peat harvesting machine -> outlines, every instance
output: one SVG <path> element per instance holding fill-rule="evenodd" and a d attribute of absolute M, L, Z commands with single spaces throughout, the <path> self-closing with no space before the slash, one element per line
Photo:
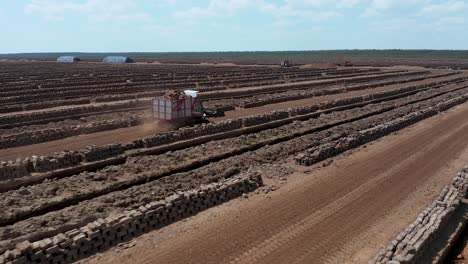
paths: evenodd
<path fill-rule="evenodd" d="M 290 61 L 286 60 L 283 60 L 280 64 L 281 67 L 283 68 L 287 68 L 292 67 L 292 63 L 291 65 Z"/>
<path fill-rule="evenodd" d="M 165 95 L 158 97 L 152 99 L 152 113 L 153 119 L 161 123 L 170 125 L 176 128 L 209 122 L 208 118 L 224 116 L 224 112 L 216 111 L 212 111 L 204 108 L 198 91 L 192 90 L 170 90 Z"/>

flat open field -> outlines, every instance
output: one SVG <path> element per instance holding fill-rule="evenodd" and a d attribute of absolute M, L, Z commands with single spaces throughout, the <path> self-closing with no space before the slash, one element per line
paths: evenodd
<path fill-rule="evenodd" d="M 419 67 L 301 67 L 281 68 L 276 66 L 159 64 L 153 63 L 110 65 L 98 63 L 0 62 L 0 263 L 68 263 L 76 261 L 94 263 L 167 263 L 364 263 L 375 259 L 383 263 L 403 252 L 425 260 L 434 257 L 427 253 L 431 247 L 414 238 L 415 249 L 396 251 L 384 259 L 375 256 L 431 204 L 468 160 L 468 72 Z M 209 123 L 176 129 L 152 120 L 151 99 L 172 89 L 197 89 L 205 108 L 225 112 L 225 117 L 211 118 Z M 468 177 L 461 177 L 456 197 L 444 208 L 454 208 L 442 221 L 449 222 L 466 209 L 461 199 L 465 196 Z M 431 231 L 431 241 L 442 241 L 435 231 Z"/>

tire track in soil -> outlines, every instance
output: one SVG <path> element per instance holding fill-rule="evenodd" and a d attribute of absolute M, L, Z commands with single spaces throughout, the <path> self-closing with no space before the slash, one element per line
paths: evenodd
<path fill-rule="evenodd" d="M 292 192 L 280 198 L 281 200 L 262 205 L 254 211 L 246 212 L 235 226 L 224 226 L 211 232 L 204 234 L 204 239 L 174 245 L 168 250 L 140 259 L 142 263 L 224 263 L 228 259 L 240 262 L 243 253 L 252 258 L 247 263 L 279 263 L 290 262 L 295 256 L 306 263 L 327 261 L 325 256 L 332 256 L 334 252 L 350 238 L 368 228 L 373 222 L 382 217 L 413 191 L 416 186 L 429 178 L 467 146 L 468 140 L 464 135 L 468 134 L 468 125 L 465 117 L 468 113 L 465 103 L 465 109 L 450 118 L 438 123 L 433 127 L 422 131 L 393 146 L 387 151 L 374 156 L 371 163 L 357 163 L 347 167 L 348 175 L 334 175 L 330 178 Z M 295 236 L 287 247 L 266 249 L 262 253 L 261 242 L 268 246 L 270 242 L 279 243 Z M 313 227 L 306 233 L 299 232 L 307 228 L 300 224 L 309 217 L 307 225 Z M 274 236 L 283 230 L 286 236 L 279 235 L 281 240 L 275 240 Z M 325 213 L 323 208 L 335 208 L 335 213 Z M 349 196 L 356 198 L 353 202 L 344 207 Z M 451 133 L 442 137 L 447 130 Z M 187 252 L 183 255 L 177 254 L 177 252 Z M 313 188 L 320 191 L 314 193 Z M 411 155 L 411 160 L 405 161 Z M 369 192 L 362 193 L 363 189 Z"/>

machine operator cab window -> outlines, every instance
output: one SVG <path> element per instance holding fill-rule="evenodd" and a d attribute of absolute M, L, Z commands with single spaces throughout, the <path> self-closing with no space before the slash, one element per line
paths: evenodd
<path fill-rule="evenodd" d="M 194 98 L 193 103 L 193 112 L 194 114 L 203 116 L 205 119 L 206 115 L 203 110 L 203 107 L 201 103 L 201 100 L 199 100 L 198 95 L 199 92 L 194 90 L 184 90 L 184 94 L 193 98 Z"/>

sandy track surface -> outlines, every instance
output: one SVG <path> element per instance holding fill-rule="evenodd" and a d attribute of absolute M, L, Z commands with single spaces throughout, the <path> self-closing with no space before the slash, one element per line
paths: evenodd
<path fill-rule="evenodd" d="M 289 183 L 276 192 L 265 195 L 256 195 L 247 200 L 238 200 L 200 214 L 190 219 L 147 234 L 133 242 L 137 246 L 125 250 L 117 249 L 96 256 L 86 261 L 92 263 L 206 263 L 366 263 L 379 249 L 380 245 L 389 241 L 425 207 L 430 203 L 443 187 L 463 165 L 468 158 L 468 105 L 466 104 L 441 115 L 429 119 L 359 150 L 334 162 L 330 167 L 312 170 L 306 169 L 295 175 Z"/>
<path fill-rule="evenodd" d="M 125 143 L 161 132 L 168 131 L 168 127 L 162 127 L 151 124 L 144 125 L 100 132 L 91 134 L 83 135 L 52 141 L 36 144 L 0 150 L 0 160 L 14 160 L 20 157 L 24 158 L 34 155 L 45 155 L 64 150 L 79 150 L 91 145 L 102 145 L 114 143 Z M 414 85 L 432 82 L 436 80 L 445 80 L 460 77 L 458 76 L 451 76 L 447 77 L 437 78 L 380 87 L 372 89 L 360 90 L 339 94 L 335 94 L 273 104 L 263 106 L 232 111 L 227 111 L 225 117 L 219 118 L 214 118 L 213 121 L 219 121 L 264 113 L 277 110 L 287 109 L 291 107 L 299 107 L 331 100 L 355 96 L 359 96 L 375 92 L 380 92 L 398 89 L 404 86 Z"/>

